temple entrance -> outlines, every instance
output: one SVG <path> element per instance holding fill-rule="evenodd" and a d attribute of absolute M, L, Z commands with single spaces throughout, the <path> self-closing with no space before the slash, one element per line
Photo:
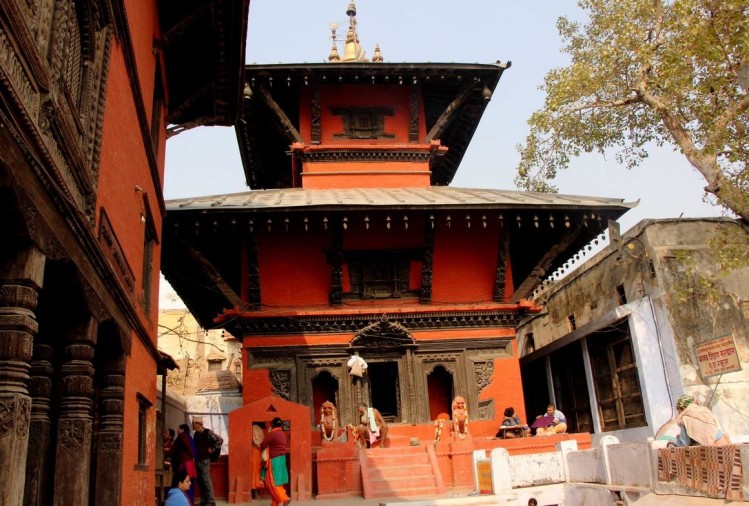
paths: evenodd
<path fill-rule="evenodd" d="M 400 421 L 400 404 L 399 387 L 398 366 L 396 362 L 370 362 L 367 371 L 370 392 L 371 406 L 377 408 L 383 417 L 389 423 Z"/>
<path fill-rule="evenodd" d="M 427 377 L 428 396 L 430 419 L 435 420 L 442 414 L 446 414 L 449 419 L 451 414 L 451 401 L 453 397 L 453 377 L 443 366 L 437 366 Z"/>
<path fill-rule="evenodd" d="M 312 381 L 312 421 L 313 425 L 319 424 L 320 420 L 321 406 L 326 401 L 330 401 L 334 403 L 336 407 L 340 406 L 338 393 L 339 389 L 338 380 L 328 371 L 321 371 Z"/>

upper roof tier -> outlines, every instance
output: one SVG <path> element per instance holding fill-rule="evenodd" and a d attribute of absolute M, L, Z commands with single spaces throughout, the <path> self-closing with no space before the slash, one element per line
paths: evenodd
<path fill-rule="evenodd" d="M 511 64 L 498 62 L 494 64 L 340 62 L 342 63 L 248 65 L 245 69 L 244 105 L 241 119 L 236 128 L 247 184 L 252 189 L 286 188 L 294 186 L 295 172 L 301 169 L 289 152 L 293 144 L 311 146 L 320 145 L 320 120 L 329 104 L 320 103 L 320 97 L 346 93 L 355 107 L 373 106 L 367 100 L 375 90 L 408 97 L 409 111 L 402 111 L 410 123 L 409 138 L 400 147 L 422 145 L 437 141 L 448 151 L 429 161 L 431 185 L 447 186 L 452 180 L 503 72 Z M 307 132 L 306 139 L 300 132 Z M 312 125 L 303 125 L 304 120 Z"/>

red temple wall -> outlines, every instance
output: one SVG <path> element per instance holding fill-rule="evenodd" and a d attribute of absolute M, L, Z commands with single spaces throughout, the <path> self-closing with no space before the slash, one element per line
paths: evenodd
<path fill-rule="evenodd" d="M 131 353 L 126 363 L 124 397 L 122 470 L 121 489 L 122 504 L 145 504 L 152 499 L 155 488 L 155 460 L 156 444 L 161 442 L 160 434 L 156 434 L 156 381 L 156 364 L 137 337 L 133 336 Z M 147 411 L 146 430 L 146 466 L 138 467 L 138 446 L 139 408 L 138 394 L 154 403 Z"/>
<path fill-rule="evenodd" d="M 472 228 L 468 228 L 462 223 L 465 219 L 464 215 L 456 215 L 452 217 L 456 223 L 448 230 L 439 229 L 435 235 L 433 266 L 432 303 L 446 303 L 491 301 L 493 297 L 498 253 L 498 234 L 496 230 L 487 233 L 479 222 L 480 216 L 474 216 Z"/>
<path fill-rule="evenodd" d="M 290 306 L 312 306 L 327 305 L 330 290 L 331 270 L 326 260 L 325 250 L 330 248 L 330 239 L 328 233 L 311 232 L 303 236 L 282 231 L 280 222 L 277 231 L 260 235 L 258 239 L 258 255 L 262 298 L 263 304 L 271 307 L 279 305 Z"/>
<path fill-rule="evenodd" d="M 367 139 L 366 142 L 373 145 L 405 144 L 409 142 L 408 136 L 410 120 L 409 103 L 410 87 L 395 85 L 376 85 L 368 88 L 366 94 L 362 94 L 361 87 L 350 85 L 327 84 L 320 87 L 320 103 L 327 104 L 321 110 L 321 142 L 325 144 L 342 144 L 351 143 L 351 139 L 338 139 L 333 135 L 343 133 L 343 124 L 342 117 L 332 114 L 331 108 L 364 107 L 370 108 L 379 107 L 392 107 L 394 111 L 394 116 L 385 116 L 384 133 L 396 135 L 391 139 Z M 312 93 L 311 87 L 303 87 L 301 91 L 299 131 L 303 139 L 308 143 L 311 138 L 311 115 Z M 419 136 L 420 140 L 425 134 L 425 122 L 422 103 L 420 104 L 419 125 Z"/>
<path fill-rule="evenodd" d="M 143 313 L 141 297 L 145 225 L 141 221 L 141 212 L 150 219 L 158 238 L 161 234 L 162 218 L 158 200 L 163 182 L 164 156 L 166 133 L 163 127 L 156 147 L 157 181 L 151 171 L 147 150 L 137 112 L 137 107 L 143 107 L 149 120 L 152 116 L 154 84 L 157 61 L 153 53 L 153 41 L 158 37 L 158 18 L 155 2 L 124 0 L 128 16 L 127 22 L 132 40 L 137 74 L 143 102 L 137 103 L 132 90 L 125 57 L 120 44 L 113 40 L 106 86 L 106 103 L 104 109 L 97 193 L 95 234 L 99 231 L 100 209 L 104 208 L 133 276 L 134 286 L 130 296 L 142 322 L 149 331 L 149 338 L 155 344 L 157 340 L 158 293 L 160 262 L 160 241 L 155 241 L 152 258 L 150 288 L 150 311 Z M 125 371 L 121 484 L 121 504 L 146 504 L 154 502 L 156 445 L 160 442 L 160 434 L 155 434 L 157 405 L 156 398 L 156 361 L 138 336 L 133 334 L 131 348 L 126 358 Z M 138 466 L 138 419 L 139 409 L 138 394 L 153 404 L 147 409 L 146 432 L 146 460 L 144 466 Z"/>
<path fill-rule="evenodd" d="M 327 308 L 330 288 L 331 271 L 326 259 L 326 251 L 330 249 L 330 233 L 319 230 L 285 232 L 281 223 L 276 223 L 272 232 L 261 232 L 258 237 L 258 252 L 260 268 L 262 302 L 268 306 Z M 467 228 L 463 222 L 465 216 L 454 217 L 456 223 L 451 228 L 439 227 L 435 235 L 432 289 L 432 307 L 441 304 L 492 302 L 498 255 L 498 231 L 490 225 L 485 230 L 476 215 L 471 228 Z M 385 228 L 385 214 L 370 214 L 370 229 L 366 229 L 360 215 L 348 222 L 348 227 L 343 236 L 343 251 L 406 249 L 418 249 L 423 247 L 423 222 L 412 216 L 407 230 L 403 224 L 403 214 L 395 212 L 387 215 L 391 218 L 391 229 Z M 421 286 L 421 262 L 413 260 L 409 274 L 409 287 L 415 290 Z M 392 300 L 367 301 L 367 305 L 411 305 L 415 302 L 408 299 Z M 512 292 L 512 281 L 508 267 L 505 293 L 507 298 Z M 344 263 L 343 290 L 350 290 L 347 267 Z M 357 306 L 356 300 L 346 305 Z"/>

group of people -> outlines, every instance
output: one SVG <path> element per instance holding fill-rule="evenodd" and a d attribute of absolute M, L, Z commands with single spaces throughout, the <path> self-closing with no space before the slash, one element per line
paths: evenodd
<path fill-rule="evenodd" d="M 557 409 L 554 404 L 548 404 L 546 412 L 537 416 L 533 424 L 529 426 L 523 422 L 512 406 L 505 409 L 502 423 L 496 437 L 501 438 L 509 438 L 526 437 L 532 435 L 538 436 L 559 434 L 567 432 L 567 420 L 563 412 Z"/>
<path fill-rule="evenodd" d="M 176 434 L 173 429 L 167 429 L 164 434 L 164 450 L 165 468 L 172 470 L 172 486 L 167 493 L 165 506 L 193 506 L 195 497 L 195 482 L 197 481 L 200 493 L 200 506 L 216 506 L 210 472 L 210 465 L 213 458 L 217 457 L 223 442 L 222 438 L 214 432 L 203 425 L 203 418 L 199 416 L 192 416 L 192 428 L 186 424 L 179 425 Z"/>

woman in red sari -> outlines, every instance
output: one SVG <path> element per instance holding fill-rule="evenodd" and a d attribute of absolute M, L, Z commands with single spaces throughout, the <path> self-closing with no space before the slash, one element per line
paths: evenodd
<path fill-rule="evenodd" d="M 271 496 L 271 506 L 288 506 L 291 500 L 286 491 L 285 485 L 289 482 L 289 475 L 286 462 L 286 455 L 288 452 L 288 443 L 282 427 L 283 422 L 278 416 L 271 421 L 271 429 L 265 437 L 260 446 L 261 450 L 268 449 L 268 458 L 262 477 Z"/>
<path fill-rule="evenodd" d="M 172 446 L 171 457 L 171 462 L 175 473 L 180 471 L 185 470 L 191 479 L 190 487 L 187 493 L 191 501 L 194 501 L 194 482 L 197 476 L 195 460 L 197 456 L 197 451 L 190 433 L 190 428 L 187 424 L 183 424 L 178 427 L 178 434 Z"/>

